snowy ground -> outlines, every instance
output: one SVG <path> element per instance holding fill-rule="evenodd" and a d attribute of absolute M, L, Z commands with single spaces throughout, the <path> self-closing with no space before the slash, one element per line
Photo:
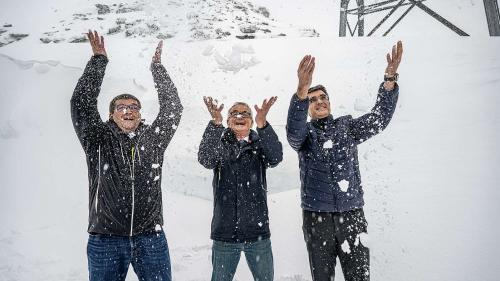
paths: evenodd
<path fill-rule="evenodd" d="M 199 141 L 209 117 L 203 107 L 202 96 L 211 95 L 228 104 L 241 100 L 255 104 L 272 95 L 280 97 L 267 118 L 276 129 L 285 149 L 283 163 L 268 173 L 270 215 L 276 277 L 280 281 L 310 280 L 307 256 L 302 236 L 297 156 L 286 142 L 284 129 L 289 99 L 296 86 L 296 67 L 302 56 L 309 53 L 317 57 L 317 65 L 313 83 L 323 83 L 331 93 L 334 116 L 349 114 L 358 116 L 368 111 L 373 104 L 385 65 L 385 54 L 397 39 L 404 40 L 405 52 L 400 71 L 401 94 L 395 116 L 386 131 L 359 147 L 360 161 L 369 226 L 372 280 L 499 280 L 500 264 L 497 254 L 500 249 L 498 218 L 500 213 L 500 177 L 497 173 L 500 157 L 497 141 L 500 137 L 500 52 L 500 39 L 487 36 L 482 0 L 426 1 L 428 5 L 470 34 L 469 38 L 460 38 L 419 10 L 413 10 L 387 38 L 338 38 L 338 1 L 274 0 L 253 0 L 253 7 L 266 7 L 269 17 L 241 1 L 150 1 L 125 2 L 126 7 L 143 7 L 124 17 L 128 20 L 144 19 L 129 37 L 124 23 L 121 31 L 105 37 L 110 60 L 100 97 L 99 109 L 104 119 L 109 99 L 125 90 L 136 95 L 143 101 L 143 117 L 151 121 L 159 109 L 148 65 L 160 33 L 174 35 L 165 40 L 163 61 L 177 85 L 185 109 L 180 126 L 166 153 L 163 170 L 164 212 L 175 280 L 208 280 L 210 272 L 211 173 L 196 162 Z M 69 112 L 69 100 L 77 80 L 90 56 L 90 47 L 85 43 L 68 43 L 89 28 L 107 32 L 116 25 L 116 7 L 109 13 L 99 17 L 95 3 L 120 4 L 112 1 L 54 0 L 44 1 L 1 1 L 0 24 L 7 25 L 0 34 L 0 99 L 0 170 L 0 280 L 86 280 L 87 174 L 83 152 L 74 133 Z M 240 40 L 235 36 L 244 35 L 239 26 L 249 24 L 236 6 L 246 7 L 250 25 L 260 27 L 253 40 Z M 252 280 L 243 258 L 237 273 L 236 280 Z M 156 18 L 159 29 L 149 33 L 146 22 Z M 237 31 L 217 40 L 217 29 Z M 10 33 L 30 35 L 13 42 Z M 215 15 L 223 21 L 201 20 Z M 263 22 L 269 24 L 271 32 L 263 32 Z M 196 38 L 197 30 L 211 36 Z M 73 14 L 88 14 L 86 21 Z M 61 40 L 43 43 L 45 37 Z M 52 30 L 60 30 L 50 36 L 44 33 Z M 132 273 L 126 280 L 137 280 Z"/>

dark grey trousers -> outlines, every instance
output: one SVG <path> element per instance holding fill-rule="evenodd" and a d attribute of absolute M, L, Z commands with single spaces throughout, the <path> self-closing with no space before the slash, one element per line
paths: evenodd
<path fill-rule="evenodd" d="M 336 258 L 339 257 L 340 263 L 346 281 L 367 281 L 370 279 L 369 272 L 369 249 L 363 243 L 363 237 L 366 243 L 367 235 L 367 223 L 362 209 L 338 213 L 324 212 L 315 212 L 303 210 L 303 231 L 309 256 L 310 267 L 313 281 L 334 281 Z"/>

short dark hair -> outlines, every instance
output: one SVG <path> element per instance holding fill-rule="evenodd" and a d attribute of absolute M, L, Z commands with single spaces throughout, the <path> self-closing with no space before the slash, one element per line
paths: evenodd
<path fill-rule="evenodd" d="M 307 92 L 308 94 L 318 90 L 319 90 L 323 91 L 328 97 L 328 92 L 326 90 L 325 86 L 324 86 L 320 84 L 318 85 L 317 85 L 313 87 L 309 88 L 309 90 L 307 90 Z"/>
<path fill-rule="evenodd" d="M 128 99 L 132 99 L 136 101 L 138 104 L 140 108 L 141 106 L 141 104 L 138 98 L 133 95 L 126 93 L 122 94 L 121 94 L 113 98 L 109 106 L 109 113 L 112 114 L 115 110 L 115 104 L 117 100 Z"/>
<path fill-rule="evenodd" d="M 308 89 L 308 94 L 315 91 L 319 90 L 323 91 L 328 97 L 328 92 L 327 92 L 325 87 L 323 85 L 319 84 L 317 85 L 312 87 Z"/>

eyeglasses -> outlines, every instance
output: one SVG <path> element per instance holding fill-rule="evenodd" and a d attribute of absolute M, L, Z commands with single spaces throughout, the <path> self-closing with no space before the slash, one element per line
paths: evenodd
<path fill-rule="evenodd" d="M 240 112 L 238 111 L 233 111 L 229 113 L 229 117 L 231 118 L 235 118 L 239 117 L 244 118 L 249 118 L 251 117 L 251 113 L 247 111 Z"/>
<path fill-rule="evenodd" d="M 129 110 L 132 112 L 137 112 L 142 108 L 139 105 L 135 104 L 128 105 L 122 104 L 120 104 L 115 106 L 115 111 L 124 111 L 128 109 Z"/>
<path fill-rule="evenodd" d="M 324 101 L 328 101 L 329 99 L 327 95 L 325 94 L 320 94 L 322 95 L 310 97 L 309 100 L 310 103 L 314 103 L 319 101 L 320 100 Z"/>

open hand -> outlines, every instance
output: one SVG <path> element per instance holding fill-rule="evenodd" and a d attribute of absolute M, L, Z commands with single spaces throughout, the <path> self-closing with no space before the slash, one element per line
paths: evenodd
<path fill-rule="evenodd" d="M 398 41 L 397 44 L 392 47 L 392 51 L 390 55 L 388 52 L 386 56 L 387 62 L 387 66 L 385 72 L 386 76 L 392 76 L 396 73 L 402 58 L 403 50 L 403 46 L 401 41 Z"/>
<path fill-rule="evenodd" d="M 158 44 L 156 48 L 156 50 L 154 56 L 152 58 L 152 63 L 161 63 L 161 57 L 163 44 L 163 40 L 161 40 Z"/>
<path fill-rule="evenodd" d="M 302 100 L 307 98 L 307 92 L 311 85 L 312 81 L 312 76 L 314 71 L 315 65 L 315 58 L 310 55 L 306 55 L 301 61 L 298 68 L 297 73 L 299 81 L 297 92 L 297 96 Z"/>
<path fill-rule="evenodd" d="M 275 102 L 277 100 L 277 96 L 273 96 L 269 100 L 265 99 L 262 104 L 263 105 L 259 108 L 257 105 L 253 105 L 257 113 L 256 114 L 255 121 L 257 125 L 258 128 L 263 128 L 266 124 L 267 122 L 266 117 L 271 107 Z"/>
<path fill-rule="evenodd" d="M 94 29 L 93 33 L 90 29 L 87 34 L 87 36 L 91 45 L 92 49 L 94 55 L 102 55 L 107 56 L 104 44 L 104 40 L 103 36 L 99 36 L 99 34 Z"/>
<path fill-rule="evenodd" d="M 221 125 L 223 120 L 221 112 L 225 104 L 221 104 L 219 107 L 217 100 L 214 101 L 211 96 L 207 97 L 204 96 L 203 98 L 206 106 L 208 110 L 211 115 L 212 119 L 216 125 Z"/>

